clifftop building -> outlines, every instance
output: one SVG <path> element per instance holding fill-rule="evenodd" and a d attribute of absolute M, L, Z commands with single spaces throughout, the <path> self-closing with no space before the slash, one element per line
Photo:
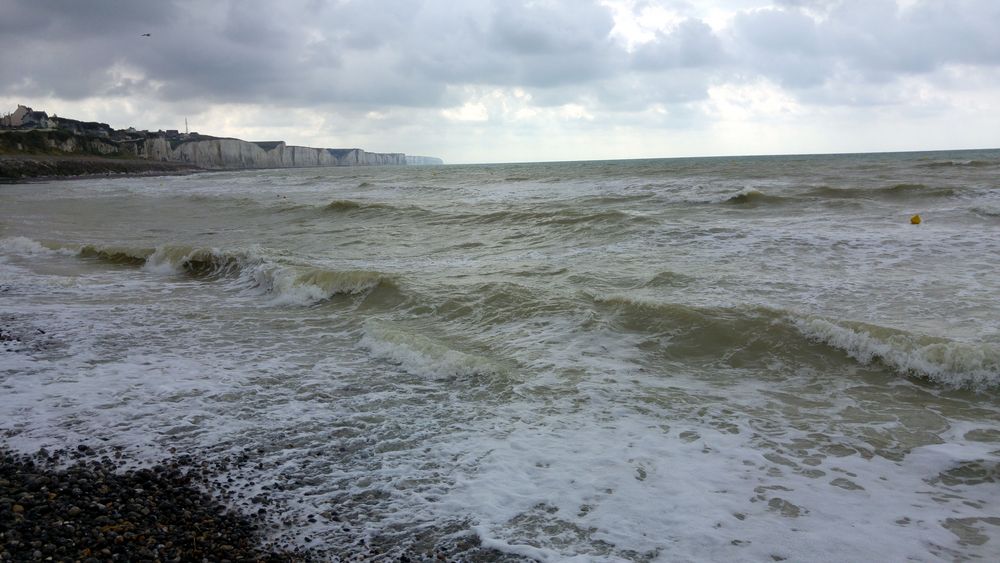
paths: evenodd
<path fill-rule="evenodd" d="M 51 127 L 51 122 L 46 112 L 42 111 L 35 111 L 31 108 L 23 105 L 18 105 L 17 109 L 13 112 L 0 117 L 0 127 L 15 128 L 47 128 Z"/>

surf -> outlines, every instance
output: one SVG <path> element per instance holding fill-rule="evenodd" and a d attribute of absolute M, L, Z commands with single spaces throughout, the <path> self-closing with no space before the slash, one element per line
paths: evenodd
<path fill-rule="evenodd" d="M 761 306 L 743 305 L 707 307 L 657 301 L 625 295 L 604 296 L 593 299 L 622 330 L 666 337 L 663 345 L 649 344 L 649 350 L 671 361 L 697 361 L 737 366 L 762 365 L 777 357 L 792 361 L 807 360 L 821 368 L 827 359 L 842 354 L 863 366 L 877 366 L 897 375 L 924 379 L 946 387 L 984 392 L 1000 389 L 1000 344 L 992 342 L 968 342 L 910 332 L 900 329 Z"/>

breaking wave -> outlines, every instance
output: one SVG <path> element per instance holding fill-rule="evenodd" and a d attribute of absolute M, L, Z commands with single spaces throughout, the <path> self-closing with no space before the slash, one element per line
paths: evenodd
<path fill-rule="evenodd" d="M 395 277 L 381 272 L 360 269 L 352 270 L 334 270 L 299 264 L 287 264 L 271 258 L 261 251 L 251 250 L 228 251 L 216 248 L 197 247 L 186 245 L 163 245 L 153 248 L 87 244 L 82 246 L 62 245 L 46 245 L 24 237 L 0 238 L 0 252 L 21 255 L 59 254 L 116 265 L 140 268 L 148 272 L 163 275 L 181 275 L 213 280 L 227 280 L 239 288 L 267 296 L 273 305 L 311 305 L 340 296 L 367 296 L 381 290 L 379 299 L 393 301 L 398 290 Z"/>
<path fill-rule="evenodd" d="M 648 332 L 664 336 L 666 344 L 659 352 L 670 359 L 724 361 L 736 366 L 752 363 L 765 363 L 777 356 L 796 358 L 814 358 L 825 365 L 831 350 L 837 350 L 863 365 L 880 365 L 898 374 L 923 378 L 948 387 L 981 390 L 1000 386 L 1000 346 L 994 343 L 970 343 L 910 333 L 902 330 L 855 322 L 828 319 L 758 306 L 701 307 L 644 300 L 626 296 L 594 298 L 598 306 L 612 306 L 622 330 Z M 826 351 L 815 348 L 816 343 L 826 347 Z"/>
<path fill-rule="evenodd" d="M 274 296 L 277 303 L 308 305 L 326 300 L 339 295 L 355 296 L 367 294 L 381 287 L 394 287 L 393 279 L 380 272 L 362 270 L 334 271 L 315 268 L 296 269 L 290 268 L 280 268 L 276 270 L 266 270 L 259 276 L 261 287 Z"/>
<path fill-rule="evenodd" d="M 795 201 L 793 198 L 765 193 L 756 188 L 746 187 L 734 192 L 730 191 L 721 193 L 711 192 L 683 196 L 677 201 L 681 203 L 694 204 L 721 204 L 754 206 L 756 205 L 789 203 Z"/>
<path fill-rule="evenodd" d="M 791 198 L 767 194 L 756 189 L 747 188 L 734 195 L 729 196 L 722 200 L 723 203 L 731 204 L 744 205 L 779 204 L 790 202 Z"/>
<path fill-rule="evenodd" d="M 367 294 L 380 287 L 395 288 L 394 278 L 380 272 L 364 270 L 331 270 L 304 265 L 284 264 L 275 261 L 256 251 L 230 251 L 181 245 L 163 245 L 154 249 L 85 245 L 78 252 L 78 256 L 110 263 L 139 267 L 149 272 L 162 274 L 185 275 L 200 278 L 232 280 L 242 287 L 269 296 L 273 304 L 311 305 L 338 296 L 353 296 Z"/>
<path fill-rule="evenodd" d="M 167 245 L 156 248 L 140 265 L 145 269 L 152 272 L 185 274 L 197 277 L 216 277 L 237 276 L 263 264 L 264 259 L 249 252 L 227 252 L 213 248 L 202 248 L 180 245 Z"/>
<path fill-rule="evenodd" d="M 0 239 L 0 253 L 9 254 L 31 255 L 36 254 L 43 254 L 72 253 L 60 247 L 51 247 L 26 237 L 20 236 L 6 238 Z"/>
<path fill-rule="evenodd" d="M 964 343 L 941 338 L 926 337 L 888 328 L 858 323 L 835 323 L 824 319 L 813 318 L 809 319 L 795 319 L 793 323 L 806 337 L 841 350 L 862 364 L 880 363 L 900 373 L 923 377 L 951 387 L 963 387 L 979 390 L 1000 385 L 1000 346 L 983 343 Z"/>
<path fill-rule="evenodd" d="M 228 252 L 212 249 L 168 246 L 160 248 L 147 259 L 146 269 L 157 271 L 170 271 L 197 276 L 218 277 L 233 277 L 247 286 L 271 297 L 274 304 L 310 305 L 341 295 L 358 295 L 365 294 L 383 285 L 394 285 L 393 279 L 383 273 L 363 270 L 338 271 L 307 266 L 279 264 L 254 252 Z"/>
<path fill-rule="evenodd" d="M 501 366 L 487 358 L 453 349 L 436 339 L 409 331 L 384 321 L 367 321 L 360 344 L 369 350 L 373 356 L 392 362 L 411 374 L 433 379 L 449 379 L 500 374 L 505 371 Z"/>

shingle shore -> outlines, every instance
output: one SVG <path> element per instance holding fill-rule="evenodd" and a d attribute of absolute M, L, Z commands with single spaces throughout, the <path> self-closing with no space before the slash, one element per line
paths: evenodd
<path fill-rule="evenodd" d="M 0 448 L 0 561 L 189 561 L 276 562 L 317 560 L 312 553 L 293 549 L 280 551 L 273 545 L 266 544 L 260 531 L 264 524 L 264 514 L 245 515 L 229 511 L 197 485 L 206 482 L 204 473 L 187 455 L 150 467 L 120 471 L 118 463 L 106 455 L 99 457 L 85 445 L 74 452 L 59 451 L 51 454 L 44 450 L 32 455 L 19 454 Z M 61 468 L 62 461 L 76 457 L 71 466 Z"/>

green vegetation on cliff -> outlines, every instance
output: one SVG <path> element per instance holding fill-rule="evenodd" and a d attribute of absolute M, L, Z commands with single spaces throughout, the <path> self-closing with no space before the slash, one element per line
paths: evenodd
<path fill-rule="evenodd" d="M 105 157 L 117 157 L 132 158 L 136 157 L 128 151 L 121 151 L 117 145 L 100 138 L 76 134 L 68 131 L 55 129 L 45 130 L 32 129 L 28 130 L 6 130 L 0 131 L 0 154 L 9 155 L 46 155 L 59 156 L 71 154 L 76 155 L 89 155 Z"/>
<path fill-rule="evenodd" d="M 95 156 L 64 154 L 0 154 L 0 182 L 15 182 L 35 178 L 51 178 L 104 175 L 143 175 L 182 174 L 197 171 L 196 167 L 185 163 L 166 162 L 124 157 L 110 158 Z"/>

